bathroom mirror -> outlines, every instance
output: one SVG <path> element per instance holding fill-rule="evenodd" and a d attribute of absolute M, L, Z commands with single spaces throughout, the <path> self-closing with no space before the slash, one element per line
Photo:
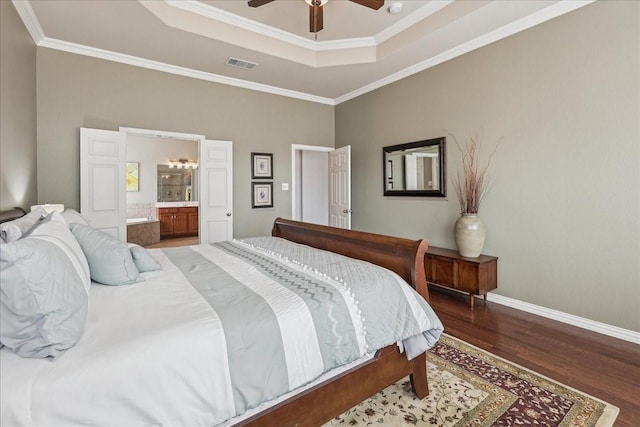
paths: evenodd
<path fill-rule="evenodd" d="M 172 168 L 168 165 L 157 164 L 157 202 L 171 202 L 194 201 L 198 201 L 197 176 L 198 170 L 190 168 Z"/>
<path fill-rule="evenodd" d="M 390 196 L 446 197 L 445 186 L 445 136 L 428 140 L 383 147 L 384 196 Z"/>

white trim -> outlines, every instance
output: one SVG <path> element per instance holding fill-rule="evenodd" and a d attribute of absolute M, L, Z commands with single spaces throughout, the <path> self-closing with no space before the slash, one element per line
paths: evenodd
<path fill-rule="evenodd" d="M 315 52 L 322 51 L 348 49 L 367 47 L 374 47 L 377 45 L 375 37 L 365 37 L 333 40 L 329 41 L 317 41 L 305 38 L 277 28 L 223 10 L 200 1 L 188 0 L 165 0 L 167 5 L 234 26 L 264 36 Z M 404 30 L 404 27 L 397 32 Z"/>
<path fill-rule="evenodd" d="M 284 96 L 329 105 L 335 105 L 332 99 L 267 85 L 196 70 L 137 57 L 60 40 L 45 37 L 38 45 L 38 46 L 82 55 L 164 72 L 207 81 Z"/>
<path fill-rule="evenodd" d="M 28 0 L 11 0 L 37 46 L 88 56 L 139 67 L 232 86 L 334 106 L 404 78 L 511 35 L 589 4 L 596 0 L 562 1 L 535 13 L 433 57 L 334 99 L 328 98 L 224 76 L 137 57 L 46 37 Z M 321 42 L 315 45 L 317 50 L 324 50 L 331 47 Z M 383 32 L 379 34 L 382 41 L 392 33 Z M 431 10 L 425 7 L 423 13 L 427 13 Z M 368 42 L 362 40 L 357 40 L 359 44 Z M 334 41 L 345 44 L 344 40 Z"/>
<path fill-rule="evenodd" d="M 291 149 L 291 170 L 292 174 L 291 185 L 290 189 L 291 193 L 291 199 L 292 203 L 291 208 L 291 218 L 294 219 L 296 218 L 296 190 L 297 192 L 296 173 L 297 162 L 296 159 L 296 151 L 306 151 L 329 152 L 336 149 L 333 147 L 319 146 L 296 144 L 292 144 Z"/>
<path fill-rule="evenodd" d="M 449 60 L 507 37 L 584 6 L 596 0 L 580 0 L 578 1 L 562 1 L 544 9 L 466 42 L 451 49 L 374 82 L 334 99 L 336 105 L 397 81 L 440 64 Z"/>
<path fill-rule="evenodd" d="M 21 0 L 12 0 L 12 2 L 29 33 L 37 46 L 45 37 L 44 32 L 33 10 L 29 1 Z"/>
<path fill-rule="evenodd" d="M 640 344 L 640 332 L 630 330 L 592 320 L 555 310 L 496 294 L 489 293 L 487 296 L 488 301 L 507 306 L 516 309 L 575 326 L 595 332 L 637 344 Z"/>
<path fill-rule="evenodd" d="M 119 132 L 124 132 L 128 134 L 133 134 L 149 136 L 164 138 L 169 138 L 178 139 L 199 141 L 205 139 L 205 135 L 194 134 L 155 130 L 137 128 L 123 127 L 119 127 Z"/>
<path fill-rule="evenodd" d="M 421 21 L 434 14 L 445 7 L 454 2 L 454 0 L 441 0 L 436 2 L 430 2 L 413 13 L 412 13 L 379 33 L 374 37 L 376 44 L 380 44 L 385 41 L 402 32 Z"/>

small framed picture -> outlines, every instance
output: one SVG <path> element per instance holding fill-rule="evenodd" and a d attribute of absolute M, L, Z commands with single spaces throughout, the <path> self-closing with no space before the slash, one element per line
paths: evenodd
<path fill-rule="evenodd" d="M 273 154 L 269 153 L 251 153 L 252 163 L 252 179 L 273 179 L 273 168 L 272 166 Z"/>
<path fill-rule="evenodd" d="M 126 162 L 126 192 L 139 192 L 139 163 L 135 162 Z"/>
<path fill-rule="evenodd" d="M 268 208 L 273 207 L 273 183 L 271 182 L 268 183 L 252 182 L 252 208 Z"/>

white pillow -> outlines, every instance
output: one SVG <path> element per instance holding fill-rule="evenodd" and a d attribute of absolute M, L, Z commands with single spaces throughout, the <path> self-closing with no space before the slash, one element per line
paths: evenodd
<path fill-rule="evenodd" d="M 78 223 L 83 225 L 90 226 L 90 222 L 77 211 L 70 208 L 66 208 L 61 214 L 64 219 L 69 226 L 74 223 Z"/>
<path fill-rule="evenodd" d="M 85 288 L 88 294 L 91 283 L 90 272 L 88 263 L 83 251 L 71 232 L 61 214 L 56 211 L 53 211 L 38 223 L 38 224 L 23 236 L 50 242 L 59 247 L 68 257 L 71 261 Z"/>
<path fill-rule="evenodd" d="M 0 224 L 0 238 L 8 243 L 19 239 L 37 223 L 37 222 L 48 214 L 43 208 L 39 207 L 17 219 L 4 223 Z"/>
<path fill-rule="evenodd" d="M 139 274 L 127 244 L 104 232 L 78 223 L 70 224 L 70 229 L 83 251 L 87 259 L 90 271 L 91 277 L 94 281 L 107 285 L 123 285 L 135 283 L 138 279 Z"/>
<path fill-rule="evenodd" d="M 9 243 L 0 245 L 0 311 L 0 341 L 18 355 L 33 358 L 57 357 L 77 342 L 84 329 L 88 308 L 88 293 L 69 256 L 58 244 L 35 237 L 28 237 Z"/>

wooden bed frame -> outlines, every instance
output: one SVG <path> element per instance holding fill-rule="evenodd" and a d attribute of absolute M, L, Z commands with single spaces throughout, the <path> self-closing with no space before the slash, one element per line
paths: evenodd
<path fill-rule="evenodd" d="M 290 398 L 237 424 L 241 426 L 319 426 L 358 404 L 389 385 L 409 375 L 414 392 L 420 398 L 426 397 L 428 393 L 426 370 L 426 357 L 424 353 L 410 361 L 398 350 L 397 345 L 393 344 L 378 351 L 372 359 L 360 365 Z M 276 218 L 271 235 L 292 241 L 374 263 L 396 272 L 410 284 L 428 301 L 429 297 L 424 268 L 424 258 L 428 243 L 423 240 L 412 240 L 312 224 Z M 24 216 L 24 211 L 18 208 L 0 212 L 0 223 Z"/>
<path fill-rule="evenodd" d="M 374 358 L 363 364 L 291 398 L 248 419 L 237 425 L 248 426 L 319 426 L 337 416 L 409 374 L 414 392 L 420 398 L 428 396 L 428 387 L 426 374 L 426 357 L 424 353 L 410 361 L 393 344 L 378 351 Z M 295 242 L 370 262 L 395 271 L 409 283 L 428 301 L 429 297 L 424 268 L 424 256 L 427 249 L 427 242 L 421 239 L 417 241 L 306 223 L 276 218 L 271 235 Z"/>

